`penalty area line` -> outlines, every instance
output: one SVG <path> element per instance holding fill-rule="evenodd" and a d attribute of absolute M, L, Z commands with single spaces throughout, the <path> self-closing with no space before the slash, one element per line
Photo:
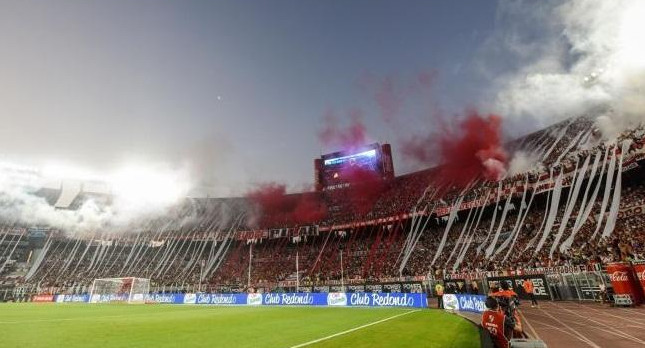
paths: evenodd
<path fill-rule="evenodd" d="M 314 340 L 303 343 L 289 347 L 290 348 L 298 348 L 308 346 L 320 342 L 327 340 L 343 335 L 375 325 L 406 315 L 417 312 L 422 310 L 413 310 L 403 313 L 399 314 L 379 320 L 353 328 L 340 332 L 327 336 Z"/>

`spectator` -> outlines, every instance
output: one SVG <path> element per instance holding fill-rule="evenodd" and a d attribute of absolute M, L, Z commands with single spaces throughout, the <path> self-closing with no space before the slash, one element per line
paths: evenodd
<path fill-rule="evenodd" d="M 440 283 L 442 282 L 437 282 L 437 283 L 435 286 L 435 294 L 437 298 L 438 303 L 437 307 L 438 309 L 442 309 L 444 308 L 443 304 L 444 286 Z"/>
<path fill-rule="evenodd" d="M 530 279 L 526 278 L 523 282 L 522 286 L 525 292 L 531 301 L 531 307 L 537 307 L 538 305 L 537 301 L 534 294 L 534 286 Z"/>

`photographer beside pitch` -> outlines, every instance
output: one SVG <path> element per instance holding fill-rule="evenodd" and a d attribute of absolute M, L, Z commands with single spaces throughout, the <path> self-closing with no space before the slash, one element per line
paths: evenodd
<path fill-rule="evenodd" d="M 487 308 L 484 312 L 483 311 L 481 324 L 483 328 L 489 332 L 492 338 L 496 348 L 508 348 L 511 346 L 509 342 L 516 323 L 510 318 L 506 314 L 500 307 L 497 298 L 493 296 L 486 297 L 485 304 Z"/>
<path fill-rule="evenodd" d="M 501 310 L 505 315 L 510 324 L 511 329 L 506 332 L 506 336 L 512 338 L 524 338 L 525 336 L 519 316 L 517 312 L 517 307 L 519 304 L 518 296 L 516 292 L 510 288 L 510 284 L 507 282 L 502 282 L 499 284 L 500 288 L 491 288 L 491 292 L 488 296 L 495 298 Z"/>

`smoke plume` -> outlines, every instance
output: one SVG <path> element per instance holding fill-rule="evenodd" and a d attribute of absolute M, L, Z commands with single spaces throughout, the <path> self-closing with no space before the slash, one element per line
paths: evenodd
<path fill-rule="evenodd" d="M 337 146 L 344 149 L 351 149 L 367 144 L 367 131 L 362 119 L 362 113 L 359 109 L 354 109 L 349 112 L 348 116 L 349 120 L 349 125 L 343 125 L 332 111 L 328 111 L 324 118 L 325 125 L 319 132 L 318 136 L 320 141 L 327 146 Z"/>
<path fill-rule="evenodd" d="M 623 129 L 642 123 L 645 119 L 645 107 L 642 96 L 645 92 L 645 47 L 642 43 L 642 34 L 645 30 L 645 2 L 637 0 L 594 1 L 572 0 L 563 3 L 559 1 L 525 1 L 501 2 L 498 14 L 498 29 L 487 42 L 483 50 L 488 57 L 488 61 L 501 61 L 498 71 L 488 66 L 484 71 L 492 76 L 498 76 L 493 85 L 498 90 L 493 95 L 495 111 L 508 117 L 532 120 L 532 128 L 543 127 L 570 117 L 590 114 L 590 110 L 607 110 L 603 116 L 610 118 L 611 122 L 597 123 L 606 138 L 613 138 Z M 509 74 L 507 66 L 515 66 Z"/>
<path fill-rule="evenodd" d="M 344 198 L 349 202 L 356 213 L 362 216 L 368 213 L 372 208 L 386 188 L 386 184 L 378 174 L 372 170 L 354 166 L 346 170 L 343 174 L 349 184 L 349 186 L 346 192 L 348 197 Z"/>
<path fill-rule="evenodd" d="M 455 127 L 445 129 L 443 134 L 439 139 L 440 156 L 442 164 L 440 177 L 444 183 L 461 188 L 465 187 L 475 179 L 482 179 L 492 181 L 500 180 L 506 175 L 507 155 L 502 146 L 501 126 L 502 122 L 501 116 L 493 115 L 482 116 L 475 111 L 469 111 L 465 118 Z"/>
<path fill-rule="evenodd" d="M 70 234 L 81 234 L 95 231 L 128 232 L 139 226 L 144 226 L 145 222 L 165 216 L 179 205 L 187 190 L 183 183 L 188 182 L 180 172 L 165 172 L 161 166 L 144 170 L 133 167 L 127 167 L 120 171 L 114 173 L 110 183 L 95 184 L 81 180 L 65 180 L 55 179 L 59 186 L 49 188 L 45 181 L 51 180 L 35 171 L 25 170 L 10 164 L 0 163 L 0 222 L 6 226 L 18 226 L 27 227 L 38 226 L 59 229 Z M 62 196 L 69 194 L 69 206 L 57 208 L 53 203 Z M 93 192 L 91 187 L 103 187 L 100 191 Z M 86 193 L 85 188 L 90 188 Z"/>
<path fill-rule="evenodd" d="M 259 185 L 254 189 L 249 191 L 245 196 L 253 203 L 254 212 L 251 214 L 249 224 L 254 227 L 282 227 L 294 224 L 309 224 L 317 222 L 325 218 L 327 211 L 326 207 L 320 199 L 317 193 L 287 194 L 286 189 L 286 185 L 275 183 L 264 183 Z"/>

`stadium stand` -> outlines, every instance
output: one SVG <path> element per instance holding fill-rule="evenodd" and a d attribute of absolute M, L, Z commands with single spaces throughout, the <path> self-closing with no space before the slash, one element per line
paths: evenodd
<path fill-rule="evenodd" d="M 0 278 L 29 293 L 86 293 L 93 279 L 126 276 L 151 278 L 153 291 L 207 291 L 232 292 L 253 289 L 265 291 L 301 286 L 371 283 L 405 279 L 441 279 L 451 274 L 455 276 L 491 272 L 495 274 L 513 274 L 525 269 L 582 265 L 601 268 L 610 261 L 643 259 L 645 187 L 642 182 L 643 126 L 624 132 L 615 144 L 601 142 L 591 120 L 582 117 L 566 121 L 509 143 L 509 149 L 529 153 L 540 159 L 541 166 L 508 177 L 497 183 L 479 181 L 467 190 L 452 189 L 437 198 L 433 182 L 439 171 L 434 168 L 399 176 L 379 187 L 378 194 L 357 204 L 347 199 L 353 187 L 291 195 L 294 200 L 306 194 L 325 203 L 327 214 L 322 220 L 304 224 L 278 216 L 253 218 L 253 202 L 245 198 L 207 199 L 187 199 L 167 216 L 143 222 L 124 231 L 99 230 L 73 236 L 63 231 L 48 228 L 38 242 L 19 222 L 5 221 L 5 229 L 0 230 Z M 616 209 L 619 216 L 612 231 L 598 230 L 598 217 L 609 214 L 613 187 L 598 177 L 608 175 L 611 162 L 617 171 L 619 164 L 603 154 L 622 154 L 622 140 L 630 140 L 622 165 L 622 195 Z M 80 190 L 76 195 L 60 194 L 57 201 L 73 209 L 83 202 Z M 457 202 L 484 202 L 464 207 L 451 214 L 451 207 Z M 48 201 L 53 201 L 50 189 L 46 194 Z M 559 196 L 557 204 L 553 202 L 557 191 Z M 562 178 L 560 189 L 557 178 Z"/>

